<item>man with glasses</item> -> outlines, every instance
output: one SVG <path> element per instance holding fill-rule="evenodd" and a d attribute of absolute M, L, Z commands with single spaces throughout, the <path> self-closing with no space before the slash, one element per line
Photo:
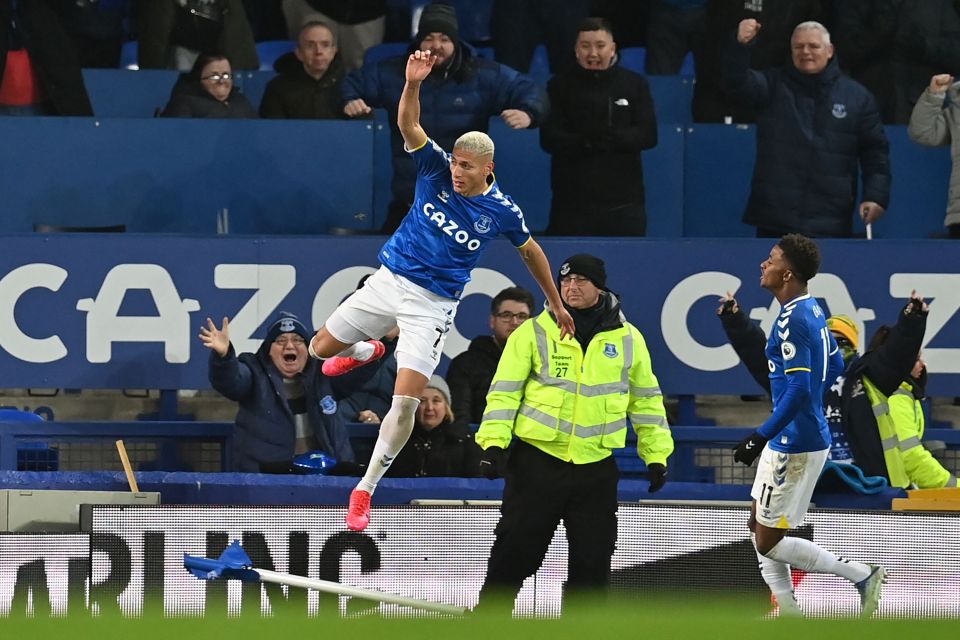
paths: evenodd
<path fill-rule="evenodd" d="M 293 456 L 311 451 L 322 451 L 336 459 L 339 466 L 338 473 L 347 472 L 356 466 L 344 419 L 338 407 L 339 401 L 357 390 L 378 371 L 380 365 L 364 367 L 343 377 L 329 378 L 323 374 L 319 363 L 308 357 L 307 342 L 312 335 L 296 316 L 282 312 L 271 325 L 263 342 L 257 352 L 237 355 L 230 341 L 228 318 L 224 318 L 219 329 L 208 317 L 207 326 L 201 328 L 199 338 L 210 351 L 209 378 L 213 387 L 226 397 L 239 403 L 233 442 L 233 470 L 241 472 L 288 472 Z"/>
<path fill-rule="evenodd" d="M 492 300 L 489 321 L 491 335 L 481 335 L 472 340 L 468 349 L 454 358 L 449 367 L 446 378 L 451 391 L 453 412 L 456 417 L 454 424 L 464 432 L 472 424 L 480 424 L 486 405 L 486 395 L 491 383 L 506 342 L 515 329 L 532 316 L 534 301 L 532 293 L 523 287 L 509 287 L 499 292 Z"/>
<path fill-rule="evenodd" d="M 660 490 L 666 482 L 666 461 L 674 449 L 658 382 L 641 332 L 623 318 L 619 296 L 607 289 L 605 263 L 592 255 L 578 254 L 563 262 L 557 275 L 563 305 L 575 321 L 574 339 L 563 339 L 552 308 L 516 329 L 508 339 L 490 388 L 485 413 L 475 441 L 484 449 L 480 470 L 489 478 L 506 476 L 502 507 L 479 604 L 481 608 L 509 613 L 524 580 L 538 570 L 561 519 L 569 542 L 568 579 L 564 591 L 566 598 L 603 594 L 609 583 L 617 530 L 616 522 L 618 470 L 611 451 L 624 446 L 629 421 L 638 435 L 638 455 L 647 463 L 650 493 Z"/>

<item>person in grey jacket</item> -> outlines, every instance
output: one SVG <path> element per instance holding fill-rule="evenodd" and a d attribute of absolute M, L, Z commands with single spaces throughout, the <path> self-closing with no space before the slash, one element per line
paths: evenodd
<path fill-rule="evenodd" d="M 946 215 L 944 223 L 951 238 L 960 238 L 960 167 L 957 162 L 960 157 L 960 85 L 954 83 L 954 77 L 949 74 L 939 74 L 933 76 L 928 87 L 917 100 L 910 117 L 908 131 L 910 138 L 921 145 L 930 146 L 941 146 L 950 145 L 953 163 L 950 180 Z"/>

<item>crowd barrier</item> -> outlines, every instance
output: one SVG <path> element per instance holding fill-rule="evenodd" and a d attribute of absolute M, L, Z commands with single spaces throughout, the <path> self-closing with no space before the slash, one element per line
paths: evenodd
<path fill-rule="evenodd" d="M 30 231 L 38 224 L 89 226 L 124 224 L 130 232 L 217 233 L 217 219 L 227 214 L 229 233 L 314 234 L 342 228 L 366 233 L 381 228 L 391 196 L 390 132 L 382 111 L 370 121 L 259 121 L 152 119 L 118 116 L 152 114 L 166 90 L 157 88 L 165 71 L 104 73 L 125 73 L 122 92 L 113 80 L 90 84 L 98 119 L 7 118 L 0 121 L 0 135 L 17 153 L 0 154 L 0 192 L 7 194 L 0 232 Z M 643 154 L 649 237 L 750 237 L 755 230 L 740 222 L 749 191 L 754 158 L 755 130 L 752 126 L 692 124 L 660 117 L 658 147 Z M 910 141 L 903 126 L 888 126 L 893 180 L 889 212 L 873 228 L 875 238 L 921 238 L 942 234 L 950 169 L 949 149 L 926 149 Z M 540 148 L 538 130 L 515 131 L 493 118 L 489 131 L 497 145 L 497 176 L 503 190 L 515 197 L 534 232 L 548 225 L 550 204 L 550 156 Z M 677 88 L 657 108 L 679 113 L 689 110 L 689 86 L 674 78 L 656 80 Z M 251 91 L 262 85 L 262 75 L 253 73 L 244 81 Z M 855 222 L 855 232 L 864 233 L 861 223 Z"/>

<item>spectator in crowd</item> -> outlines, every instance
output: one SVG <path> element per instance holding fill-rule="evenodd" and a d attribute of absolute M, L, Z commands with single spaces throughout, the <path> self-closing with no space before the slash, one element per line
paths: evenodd
<path fill-rule="evenodd" d="M 120 61 L 121 48 L 126 32 L 124 21 L 132 15 L 132 0 L 48 0 L 59 16 L 62 24 L 72 42 L 82 68 L 118 68 Z"/>
<path fill-rule="evenodd" d="M 928 0 L 921 2 L 903 0 L 899 13 L 893 51 L 893 77 L 896 89 L 895 123 L 905 124 L 909 121 L 914 105 L 927 86 L 931 76 L 945 72 L 956 73 L 960 66 L 960 6 L 953 0 Z"/>
<path fill-rule="evenodd" d="M 307 342 L 313 334 L 294 316 L 282 312 L 271 325 L 265 339 L 256 353 L 236 354 L 229 336 L 229 321 L 225 317 L 220 329 L 209 319 L 199 336 L 205 347 L 210 348 L 209 377 L 213 388 L 239 405 L 233 441 L 234 471 L 260 472 L 262 467 L 274 469 L 288 464 L 295 455 L 316 450 L 323 451 L 341 463 L 353 463 L 354 456 L 343 417 L 338 410 L 338 402 L 365 382 L 379 367 L 372 366 L 340 378 L 328 378 L 322 374 L 320 364 L 308 357 Z"/>
<path fill-rule="evenodd" d="M 675 75 L 680 73 L 686 55 L 692 51 L 696 63 L 700 63 L 702 59 L 708 0 L 652 0 L 647 23 L 648 28 L 645 64 L 645 72 L 649 75 Z"/>
<path fill-rule="evenodd" d="M 260 106 L 260 116 L 266 118 L 307 119 L 337 119 L 345 117 L 341 108 L 341 84 L 345 73 L 333 31 L 324 22 L 312 21 L 305 24 L 298 36 L 296 50 L 282 56 L 273 65 L 278 75 L 268 82 Z"/>
<path fill-rule="evenodd" d="M 558 73 L 548 83 L 551 114 L 541 127 L 541 147 L 551 155 L 551 178 L 552 200 L 548 234 L 583 236 L 645 236 L 646 218 L 641 151 L 656 147 L 658 134 L 653 102 L 648 84 L 644 77 L 617 64 L 616 46 L 610 25 L 601 18 L 588 18 L 580 24 L 575 42 L 576 65 Z"/>
<path fill-rule="evenodd" d="M 942 466 L 921 443 L 925 427 L 925 421 L 920 401 L 924 398 L 927 375 L 920 353 L 929 307 L 914 291 L 910 300 L 898 317 L 894 327 L 881 326 L 872 338 L 865 354 L 848 367 L 843 394 L 843 408 L 854 459 L 867 474 L 886 477 L 891 486 L 906 488 L 926 488 L 957 487 L 957 478 Z"/>
<path fill-rule="evenodd" d="M 476 444 L 469 426 L 456 424 L 452 410 L 449 387 L 442 377 L 433 374 L 420 398 L 413 430 L 408 441 L 396 458 L 386 474 L 392 477 L 476 477 L 479 473 L 480 449 Z"/>
<path fill-rule="evenodd" d="M 478 336 L 471 341 L 468 350 L 458 355 L 451 361 L 447 374 L 447 381 L 450 385 L 453 411 L 458 425 L 464 428 L 471 424 L 480 424 L 486 405 L 486 396 L 507 340 L 514 330 L 533 315 L 534 301 L 532 293 L 525 288 L 513 286 L 500 291 L 492 300 L 489 324 L 492 334 Z"/>
<path fill-rule="evenodd" d="M 749 65 L 753 70 L 763 70 L 787 64 L 791 58 L 787 43 L 795 26 L 801 22 L 820 19 L 820 0 L 792 0 L 788 2 L 729 0 L 710 0 L 708 4 L 702 55 L 696 61 L 694 93 L 692 108 L 695 122 L 716 122 L 752 123 L 756 121 L 756 111 L 749 105 L 739 103 L 728 94 L 722 79 L 724 55 L 733 43 L 740 21 L 751 18 L 763 24 L 764 29 L 753 42 Z"/>
<path fill-rule="evenodd" d="M 960 85 L 954 83 L 955 77 L 949 74 L 939 74 L 932 77 L 929 85 L 917 101 L 910 117 L 908 132 L 911 139 L 920 144 L 927 146 L 939 146 L 950 145 L 953 162 L 948 193 L 947 210 L 944 222 L 950 238 L 960 239 Z"/>
<path fill-rule="evenodd" d="M 892 69 L 892 62 L 898 13 L 903 0 L 843 0 L 834 4 L 836 46 L 837 56 L 842 69 L 871 92 L 876 99 L 883 123 L 895 123 L 895 87 Z"/>
<path fill-rule="evenodd" d="M 562 340 L 551 308 L 519 327 L 509 338 L 488 395 L 486 413 L 476 439 L 484 450 L 481 461 L 482 474 L 490 478 L 505 476 L 503 502 L 478 607 L 510 612 L 524 580 L 538 571 L 560 520 L 564 523 L 569 545 L 568 576 L 564 596 L 599 595 L 608 587 L 617 532 L 617 498 L 618 470 L 611 451 L 625 445 L 628 417 L 638 437 L 637 452 L 648 466 L 649 492 L 656 492 L 666 484 L 666 461 L 674 449 L 660 390 L 642 334 L 622 316 L 619 297 L 607 289 L 605 265 L 599 257 L 580 253 L 563 262 L 557 275 L 564 307 L 574 316 L 576 328 L 574 340 Z"/>
<path fill-rule="evenodd" d="M 387 6 L 386 0 L 352 0 L 348 2 L 341 0 L 283 0 L 282 6 L 291 40 L 295 40 L 303 25 L 312 21 L 320 21 L 330 26 L 338 46 L 346 71 L 351 71 L 362 66 L 364 53 L 368 48 L 380 44 L 384 37 Z"/>
<path fill-rule="evenodd" d="M 542 43 L 546 46 L 551 73 L 557 73 L 574 61 L 570 58 L 569 43 L 575 40 L 577 25 L 589 15 L 590 3 L 586 0 L 494 0 L 491 17 L 491 34 L 493 39 L 495 59 L 500 63 L 525 73 L 529 72 L 535 48 Z"/>
<path fill-rule="evenodd" d="M 202 55 L 197 58 L 193 68 L 189 74 L 182 74 L 172 90 L 170 100 L 160 115 L 164 117 L 207 118 L 257 118 L 257 112 L 247 98 L 234 86 L 232 68 L 229 60 L 223 57 L 210 55 Z"/>
<path fill-rule="evenodd" d="M 45 0 L 0 0 L 0 115 L 17 115 L 92 116 L 93 112 L 86 90 L 77 56 L 58 17 Z"/>
<path fill-rule="evenodd" d="M 189 71 L 192 67 L 200 54 L 220 54 L 231 60 L 236 69 L 259 69 L 259 61 L 251 28 L 246 16 L 242 0 L 137 0 L 137 30 L 139 34 L 138 61 L 140 69 L 165 68 Z"/>
<path fill-rule="evenodd" d="M 545 92 L 530 79 L 503 65 L 477 57 L 472 47 L 460 41 L 456 15 L 452 6 L 432 4 L 423 9 L 418 32 L 409 50 L 429 50 L 439 58 L 433 70 L 420 88 L 421 98 L 420 120 L 435 142 L 443 148 L 451 148 L 458 137 L 470 130 L 487 132 L 489 118 L 498 115 L 513 129 L 537 127 L 548 111 Z M 343 84 L 344 113 L 351 118 L 369 115 L 372 108 L 386 108 L 389 113 L 393 161 L 392 198 L 383 232 L 392 234 L 412 205 L 416 174 L 415 165 L 404 148 L 397 122 L 397 111 L 405 81 L 407 54 L 367 65 L 348 75 Z"/>
<path fill-rule="evenodd" d="M 874 99 L 863 86 L 841 73 L 834 57 L 829 32 L 818 22 L 799 23 L 791 39 L 792 64 L 762 72 L 749 69 L 751 47 L 762 27 L 754 18 L 741 21 L 737 36 L 738 45 L 731 48 L 727 57 L 726 83 L 731 93 L 758 113 L 756 158 L 751 191 L 743 221 L 757 227 L 757 237 L 776 237 L 795 232 L 815 237 L 851 237 L 858 168 L 862 175 L 862 199 L 858 211 L 865 225 L 876 221 L 884 212 L 889 200 L 890 169 L 888 144 Z"/>

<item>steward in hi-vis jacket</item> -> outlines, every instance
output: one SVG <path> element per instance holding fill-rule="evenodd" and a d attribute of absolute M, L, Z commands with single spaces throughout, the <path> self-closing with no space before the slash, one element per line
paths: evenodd
<path fill-rule="evenodd" d="M 559 271 L 560 297 L 576 323 L 576 336 L 562 340 L 554 316 L 549 309 L 522 324 L 508 339 L 487 397 L 486 410 L 476 440 L 484 450 L 480 471 L 489 478 L 506 476 L 500 519 L 479 606 L 486 609 L 496 603 L 509 612 L 524 580 L 538 570 L 559 522 L 563 520 L 569 543 L 569 570 L 565 594 L 603 591 L 608 584 L 616 537 L 617 484 L 619 475 L 611 450 L 624 447 L 629 422 L 638 434 L 638 454 L 647 464 L 651 492 L 659 490 L 666 481 L 666 462 L 674 447 L 663 404 L 662 396 L 642 334 L 624 319 L 617 295 L 607 290 L 604 262 L 584 253 L 565 260 Z M 506 457 L 513 435 L 518 438 Z"/>

